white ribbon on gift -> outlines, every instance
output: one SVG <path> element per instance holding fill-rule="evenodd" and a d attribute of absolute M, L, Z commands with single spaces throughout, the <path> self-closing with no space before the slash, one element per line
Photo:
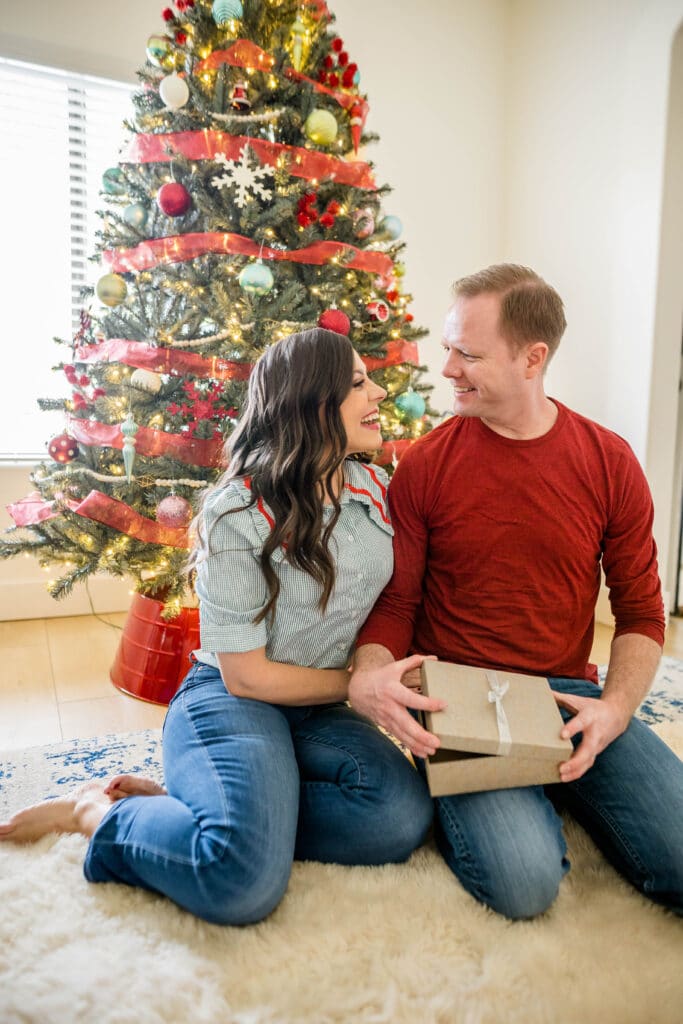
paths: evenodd
<path fill-rule="evenodd" d="M 495 703 L 499 742 L 496 754 L 503 756 L 510 754 L 512 744 L 512 739 L 508 719 L 503 704 L 503 698 L 509 689 L 509 683 L 500 683 L 497 672 L 493 671 L 486 671 L 486 677 L 490 687 L 488 698 L 489 703 Z"/>

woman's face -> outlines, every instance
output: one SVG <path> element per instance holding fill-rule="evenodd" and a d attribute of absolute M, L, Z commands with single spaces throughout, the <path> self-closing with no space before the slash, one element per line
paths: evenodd
<path fill-rule="evenodd" d="M 368 378 L 365 367 L 359 355 L 354 352 L 353 381 L 350 391 L 340 406 L 340 413 L 347 437 L 346 455 L 378 449 L 383 444 L 379 419 L 379 404 L 386 396 L 387 392 Z"/>

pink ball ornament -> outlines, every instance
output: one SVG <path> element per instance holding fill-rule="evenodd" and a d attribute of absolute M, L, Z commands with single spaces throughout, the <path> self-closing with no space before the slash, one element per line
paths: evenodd
<path fill-rule="evenodd" d="M 157 201 L 162 212 L 171 217 L 179 217 L 185 214 L 190 207 L 192 202 L 190 194 L 183 184 L 174 182 L 170 182 L 163 185 L 159 190 L 157 194 Z"/>
<path fill-rule="evenodd" d="M 354 231 L 355 236 L 359 239 L 363 239 L 367 238 L 373 234 L 375 230 L 375 222 L 373 212 L 371 208 L 365 207 L 356 210 L 353 215 Z"/>
<path fill-rule="evenodd" d="M 156 508 L 156 519 L 159 524 L 166 526 L 176 528 L 187 526 L 192 518 L 192 505 L 184 498 L 177 495 L 171 494 L 159 502 Z"/>
<path fill-rule="evenodd" d="M 318 325 L 324 329 L 348 336 L 350 332 L 351 324 L 349 317 L 341 311 L 335 308 L 331 308 L 323 312 L 318 319 Z"/>

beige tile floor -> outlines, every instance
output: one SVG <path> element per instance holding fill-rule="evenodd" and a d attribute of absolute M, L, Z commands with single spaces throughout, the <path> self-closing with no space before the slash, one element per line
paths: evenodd
<path fill-rule="evenodd" d="M 52 743 L 110 732 L 124 732 L 161 726 L 166 709 L 122 694 L 110 682 L 109 671 L 119 639 L 125 613 L 103 616 L 107 621 L 91 616 L 57 618 L 0 623 L 0 750 Z M 675 618 L 669 624 L 665 653 L 683 659 L 683 618 Z M 592 658 L 599 663 L 607 662 L 612 629 L 598 624 Z"/>

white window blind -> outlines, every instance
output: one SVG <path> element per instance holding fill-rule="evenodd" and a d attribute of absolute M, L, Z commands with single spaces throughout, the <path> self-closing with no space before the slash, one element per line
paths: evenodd
<path fill-rule="evenodd" d="M 0 59 L 0 194 L 3 206 L 3 235 L 0 239 L 3 338 L 0 353 L 0 461 L 46 457 L 46 442 L 64 428 L 62 413 L 39 411 L 37 397 L 63 397 L 69 394 L 65 378 L 50 368 L 68 355 L 68 350 L 52 342 L 55 336 L 69 340 L 79 320 L 81 286 L 95 283 L 103 270 L 88 259 L 94 252 L 95 233 L 102 225 L 96 212 L 105 206 L 100 194 L 103 170 L 116 164 L 125 133 L 121 123 L 132 116 L 131 85 Z"/>

